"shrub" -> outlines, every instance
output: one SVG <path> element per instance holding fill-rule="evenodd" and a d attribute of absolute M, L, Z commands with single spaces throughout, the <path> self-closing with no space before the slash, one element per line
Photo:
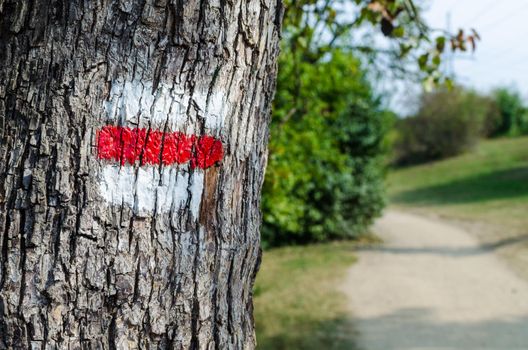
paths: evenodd
<path fill-rule="evenodd" d="M 528 134 L 528 113 L 520 94 L 515 89 L 507 88 L 499 88 L 492 92 L 492 96 L 496 105 L 497 121 L 494 129 L 490 131 L 490 136 L 504 136 L 502 135 L 514 136 L 522 134 Z"/>
<path fill-rule="evenodd" d="M 381 111 L 358 61 L 350 54 L 338 51 L 333 52 L 324 62 L 314 65 L 294 62 L 287 51 L 281 55 L 278 85 L 271 131 L 269 163 L 263 193 L 263 245 L 279 245 L 311 242 L 354 237 L 365 232 L 375 217 L 379 215 L 384 204 L 382 153 L 384 136 L 387 129 L 387 115 Z"/>
<path fill-rule="evenodd" d="M 485 131 L 484 124 L 490 110 L 490 100 L 471 91 L 466 91 L 460 88 L 455 88 L 451 90 L 439 90 L 432 93 L 427 93 L 422 96 L 418 112 L 415 116 L 401 120 L 397 123 L 399 134 L 395 144 L 397 164 L 412 164 L 445 158 L 459 154 L 473 146 Z"/>
<path fill-rule="evenodd" d="M 501 127 L 502 119 L 499 107 L 495 99 L 491 96 L 482 96 L 482 103 L 486 110 L 483 121 L 482 128 L 482 136 L 489 138 L 496 136 L 498 136 L 498 129 Z"/>

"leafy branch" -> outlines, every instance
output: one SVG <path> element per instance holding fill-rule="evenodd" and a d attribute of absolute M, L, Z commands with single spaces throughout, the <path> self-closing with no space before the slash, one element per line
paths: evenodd
<path fill-rule="evenodd" d="M 387 67 L 379 57 L 384 56 L 397 61 L 389 63 L 389 67 L 393 72 L 418 76 L 429 84 L 450 83 L 450 77 L 445 77 L 440 71 L 442 56 L 447 50 L 464 52 L 475 49 L 480 36 L 473 28 L 468 31 L 461 29 L 454 33 L 450 33 L 444 30 L 430 28 L 420 17 L 420 9 L 413 0 L 326 0 L 322 1 L 312 0 L 286 0 L 286 9 L 284 26 L 287 49 L 304 62 L 315 64 L 335 48 L 358 48 L 354 52 L 365 56 L 367 60 L 375 65 L 384 64 L 383 70 Z M 368 45 L 352 43 L 359 32 L 367 32 L 372 38 L 372 31 L 368 30 L 367 25 L 379 29 L 383 36 L 391 40 L 387 47 L 380 47 L 374 38 Z"/>

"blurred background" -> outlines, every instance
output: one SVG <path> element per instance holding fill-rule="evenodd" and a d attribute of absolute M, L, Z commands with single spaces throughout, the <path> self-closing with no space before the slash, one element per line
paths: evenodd
<path fill-rule="evenodd" d="M 342 285 L 348 273 L 360 261 L 362 249 L 384 245 L 373 224 L 387 212 L 396 211 L 444 221 L 456 226 L 504 260 L 510 270 L 522 279 L 527 278 L 528 176 L 528 68 L 528 50 L 524 37 L 528 30 L 528 2 L 524 0 L 491 1 L 481 0 L 381 0 L 377 1 L 349 0 L 286 0 L 278 80 L 272 120 L 269 160 L 262 201 L 263 222 L 262 231 L 263 262 L 255 286 L 255 314 L 259 349 L 358 349 L 359 332 L 354 325 L 354 311 L 347 300 L 354 295 L 354 287 Z"/>

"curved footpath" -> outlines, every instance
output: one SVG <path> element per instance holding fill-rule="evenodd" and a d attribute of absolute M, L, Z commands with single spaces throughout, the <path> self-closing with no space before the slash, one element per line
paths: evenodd
<path fill-rule="evenodd" d="M 379 247 L 359 251 L 359 261 L 349 271 L 344 287 L 350 299 L 349 305 L 353 317 L 354 329 L 359 332 L 359 348 L 364 350 L 467 349 L 521 350 L 528 349 L 528 283 L 516 275 L 494 254 L 493 250 L 481 247 L 475 238 L 463 230 L 445 223 L 410 214 L 391 211 L 376 223 L 375 231 L 385 242 Z"/>

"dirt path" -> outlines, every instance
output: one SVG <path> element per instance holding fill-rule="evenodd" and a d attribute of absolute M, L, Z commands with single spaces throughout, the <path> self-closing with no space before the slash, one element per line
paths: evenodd
<path fill-rule="evenodd" d="M 517 276 L 494 254 L 493 249 L 482 248 L 472 236 L 461 229 L 442 222 L 404 213 L 391 211 L 376 223 L 375 232 L 385 241 L 381 247 L 360 251 L 358 263 L 351 268 L 347 277 L 345 289 L 350 298 L 350 305 L 359 339 L 360 348 L 365 350 L 456 349 L 480 349 L 513 350 L 528 349 L 528 283 Z"/>

